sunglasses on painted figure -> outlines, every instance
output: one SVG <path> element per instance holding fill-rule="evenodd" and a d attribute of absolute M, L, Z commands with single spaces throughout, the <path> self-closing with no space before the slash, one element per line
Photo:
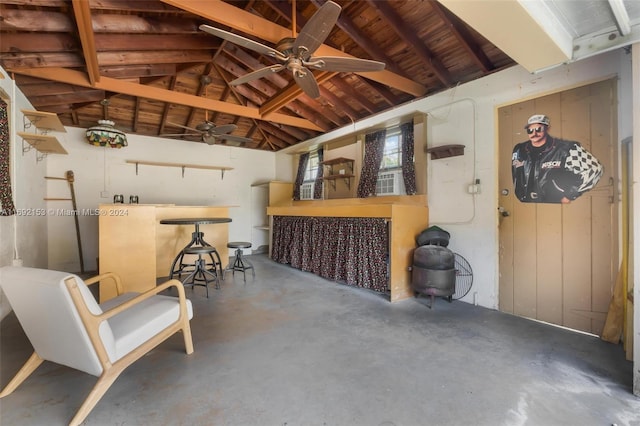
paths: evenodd
<path fill-rule="evenodd" d="M 543 131 L 545 129 L 541 126 L 533 128 L 530 128 L 526 129 L 527 134 L 533 134 L 534 132 L 539 133 Z"/>

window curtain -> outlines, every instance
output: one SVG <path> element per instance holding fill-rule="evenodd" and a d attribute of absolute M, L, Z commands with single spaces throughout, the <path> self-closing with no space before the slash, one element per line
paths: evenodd
<path fill-rule="evenodd" d="M 400 125 L 402 142 L 401 162 L 402 160 L 402 173 L 405 186 L 406 195 L 412 195 L 416 194 L 416 178 L 415 171 L 414 148 L 414 130 L 413 121 Z"/>
<path fill-rule="evenodd" d="M 385 218 L 300 217 L 296 216 L 274 216 L 273 221 L 272 260 L 307 272 L 311 272 L 324 278 L 349 285 L 384 292 L 388 291 L 388 230 Z"/>
<path fill-rule="evenodd" d="M 10 159 L 11 161 L 10 150 L 9 123 L 8 116 L 8 105 L 5 101 L 0 99 L 0 216 L 10 216 L 16 213 L 14 204 L 12 198 L 10 171 Z"/>
<path fill-rule="evenodd" d="M 385 143 L 386 133 L 386 128 L 382 130 L 372 133 L 366 135 L 365 140 L 365 150 L 363 166 L 361 172 L 357 193 L 357 198 L 364 198 L 375 195 L 376 191 L 376 184 L 380 165 L 382 161 Z"/>
<path fill-rule="evenodd" d="M 318 159 L 318 166 L 317 173 L 314 186 L 314 190 L 313 199 L 322 199 L 323 193 L 323 164 L 322 166 L 323 158 L 323 150 L 322 148 L 317 151 Z"/>
<path fill-rule="evenodd" d="M 306 168 L 309 158 L 309 153 L 305 153 L 300 155 L 298 167 L 297 174 L 295 182 L 293 189 L 293 200 L 300 200 L 300 188 L 303 182 Z"/>

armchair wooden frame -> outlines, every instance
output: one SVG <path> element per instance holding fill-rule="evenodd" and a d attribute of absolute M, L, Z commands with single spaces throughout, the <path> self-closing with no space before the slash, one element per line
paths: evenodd
<path fill-rule="evenodd" d="M 190 355 L 194 351 L 184 288 L 181 282 L 174 279 L 168 281 L 98 315 L 91 314 L 85 303 L 75 278 L 72 276 L 64 281 L 77 310 L 102 367 L 102 372 L 93 388 L 71 421 L 70 426 L 79 425 L 83 421 L 122 372 L 130 365 L 178 331 L 182 331 L 186 353 Z M 179 300 L 179 318 L 163 330 L 115 362 L 111 363 L 99 333 L 100 323 L 165 290 L 171 287 L 175 287 L 177 291 Z M 0 398 L 10 394 L 44 361 L 35 351 L 0 394 Z M 122 294 L 123 289 L 120 278 L 112 273 L 105 273 L 83 281 L 88 285 L 111 280 L 115 284 L 118 295 Z"/>

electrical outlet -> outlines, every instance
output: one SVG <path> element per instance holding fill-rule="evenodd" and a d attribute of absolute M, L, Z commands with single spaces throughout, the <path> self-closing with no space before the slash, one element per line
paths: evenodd
<path fill-rule="evenodd" d="M 12 264 L 13 266 L 17 266 L 19 267 L 23 266 L 23 260 L 21 259 L 14 259 L 12 260 Z"/>
<path fill-rule="evenodd" d="M 109 198 L 110 196 L 109 192 L 107 191 L 101 191 L 100 193 L 100 197 L 103 198 Z"/>
<path fill-rule="evenodd" d="M 468 187 L 468 193 L 471 194 L 479 194 L 480 192 L 480 184 L 470 184 Z"/>

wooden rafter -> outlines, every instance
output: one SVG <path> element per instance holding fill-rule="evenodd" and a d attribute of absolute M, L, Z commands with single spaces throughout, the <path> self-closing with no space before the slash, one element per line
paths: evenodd
<path fill-rule="evenodd" d="M 168 102 L 228 113 L 254 119 L 263 119 L 258 109 L 213 100 L 159 88 L 103 77 L 100 81 L 95 83 L 95 87 L 113 92 L 152 99 L 164 102 Z M 93 87 L 85 74 L 81 72 L 62 68 L 49 68 L 45 69 L 11 69 L 7 71 L 18 74 L 22 74 L 54 81 L 59 81 L 86 87 Z M 269 117 L 270 121 L 318 131 L 324 130 L 307 120 L 276 113 L 272 113 Z"/>
<path fill-rule="evenodd" d="M 482 50 L 473 39 L 464 25 L 457 17 L 436 2 L 432 2 L 431 5 L 434 11 L 444 23 L 451 31 L 474 61 L 485 73 L 493 70 L 494 66 Z"/>
<path fill-rule="evenodd" d="M 371 0 L 367 0 L 368 4 L 379 12 L 380 17 L 388 23 L 391 28 L 413 49 L 426 67 L 432 69 L 441 82 L 447 87 L 451 86 L 452 79 L 449 73 L 442 63 L 433 55 L 425 44 L 417 37 L 416 33 L 407 27 L 407 25 L 397 13 L 387 2 Z"/>
<path fill-rule="evenodd" d="M 341 14 L 338 19 L 336 25 L 343 31 L 374 60 L 382 62 L 386 64 L 386 69 L 396 74 L 407 77 L 406 75 L 394 61 L 379 48 L 373 41 L 360 31 L 353 21 L 345 14 Z M 312 0 L 312 3 L 318 7 L 325 3 L 318 0 Z"/>
<path fill-rule="evenodd" d="M 72 0 L 72 4 L 77 26 L 78 34 L 80 38 L 88 76 L 91 83 L 93 85 L 100 80 L 100 73 L 94 37 L 90 6 L 89 2 L 80 0 Z"/>
<path fill-rule="evenodd" d="M 260 111 L 262 115 L 267 116 L 273 112 L 278 110 L 298 97 L 303 93 L 301 88 L 295 83 L 288 87 L 260 107 Z M 334 77 L 338 73 L 328 72 L 321 72 L 315 77 L 318 84 L 320 85 Z"/>

